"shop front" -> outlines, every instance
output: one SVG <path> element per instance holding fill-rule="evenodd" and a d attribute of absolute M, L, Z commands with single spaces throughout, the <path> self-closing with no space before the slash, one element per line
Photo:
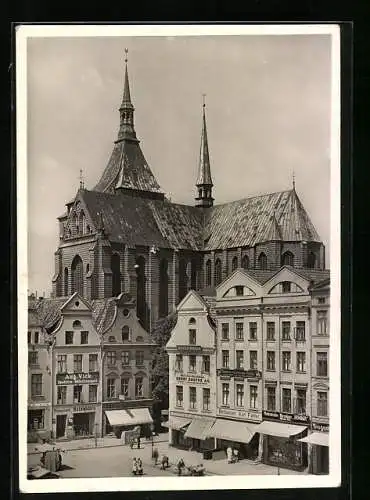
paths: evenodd
<path fill-rule="evenodd" d="M 169 445 L 175 447 L 184 449 L 188 449 L 191 444 L 185 437 L 185 433 L 192 420 L 191 418 L 170 415 L 168 421 L 162 423 L 162 427 L 167 427 L 169 430 Z"/>
<path fill-rule="evenodd" d="M 139 428 L 139 435 L 143 437 L 151 436 L 152 432 L 153 419 L 152 418 L 148 408 L 130 408 L 110 410 L 104 410 L 106 421 L 106 430 L 109 429 L 115 434 L 117 438 L 121 438 L 122 432 L 135 431 Z"/>
<path fill-rule="evenodd" d="M 215 449 L 225 451 L 230 447 L 239 451 L 239 459 L 254 459 L 258 457 L 259 439 L 259 435 L 256 431 L 258 424 L 240 421 L 217 418 L 209 433 L 209 437 L 216 438 L 216 444 Z"/>
<path fill-rule="evenodd" d="M 308 459 L 307 444 L 299 440 L 307 435 L 307 426 L 290 423 L 295 420 L 294 415 L 284 414 L 277 412 L 263 412 L 263 418 L 267 416 L 272 420 L 265 420 L 257 426 L 256 431 L 260 433 L 261 437 L 261 441 L 260 445 L 262 453 L 262 461 L 267 464 L 300 471 L 306 468 L 308 464 Z M 308 417 L 304 416 L 307 423 L 308 423 Z M 290 422 L 284 424 L 284 420 Z"/>
<path fill-rule="evenodd" d="M 50 410 L 51 412 L 50 404 L 46 403 L 39 404 L 37 403 L 32 403 L 28 406 L 27 425 L 28 437 L 27 435 L 28 442 L 36 442 L 42 439 L 49 439 L 51 435 L 50 416 Z"/>
<path fill-rule="evenodd" d="M 301 439 L 301 443 L 307 443 L 309 450 L 309 455 L 310 461 L 309 472 L 313 474 L 329 474 L 329 433 L 320 431 L 313 431 L 307 436 Z"/>
<path fill-rule="evenodd" d="M 76 438 L 91 437 L 96 435 L 98 430 L 98 419 L 96 419 L 96 410 L 95 405 L 75 405 L 73 409 L 73 425 L 74 437 Z"/>
<path fill-rule="evenodd" d="M 187 449 L 202 452 L 214 449 L 214 439 L 209 436 L 210 431 L 215 421 L 215 418 L 203 417 L 199 416 L 192 419 L 186 430 L 184 434 L 184 445 Z"/>

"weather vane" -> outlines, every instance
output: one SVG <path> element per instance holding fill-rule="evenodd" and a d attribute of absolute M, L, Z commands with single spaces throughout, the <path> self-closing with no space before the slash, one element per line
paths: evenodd
<path fill-rule="evenodd" d="M 205 102 L 206 94 L 202 94 L 203 100 L 203 107 L 204 109 L 206 105 Z"/>
<path fill-rule="evenodd" d="M 125 63 L 129 62 L 128 61 L 127 54 L 128 56 L 128 49 L 127 48 L 123 49 L 125 50 Z"/>
<path fill-rule="evenodd" d="M 295 189 L 295 173 L 293 169 L 292 179 L 293 183 L 293 189 Z"/>
<path fill-rule="evenodd" d="M 80 170 L 80 178 L 79 176 L 80 182 L 80 188 L 84 188 L 83 170 L 81 168 Z"/>

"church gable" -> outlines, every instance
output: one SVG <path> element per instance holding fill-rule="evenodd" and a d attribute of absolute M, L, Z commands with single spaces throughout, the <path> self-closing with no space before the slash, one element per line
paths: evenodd
<path fill-rule="evenodd" d="M 294 269 L 285 266 L 276 273 L 265 283 L 263 287 L 265 295 L 271 294 L 284 293 L 308 293 L 308 289 L 310 284 L 309 280 L 304 278 L 300 275 L 294 271 Z"/>
<path fill-rule="evenodd" d="M 83 193 L 84 189 L 80 189 L 77 194 L 72 206 L 67 216 L 64 224 L 63 239 L 73 238 L 88 235 L 96 232 L 96 225 L 90 215 L 88 208 L 84 202 Z"/>
<path fill-rule="evenodd" d="M 216 288 L 217 299 L 226 298 L 235 298 L 239 296 L 250 296 L 252 297 L 261 295 L 262 288 L 260 284 L 245 271 L 241 269 L 237 269 L 225 280 Z"/>
<path fill-rule="evenodd" d="M 61 309 L 61 313 L 63 314 L 71 312 L 75 312 L 82 313 L 91 312 L 91 307 L 89 303 L 82 297 L 76 292 L 62 305 Z"/>

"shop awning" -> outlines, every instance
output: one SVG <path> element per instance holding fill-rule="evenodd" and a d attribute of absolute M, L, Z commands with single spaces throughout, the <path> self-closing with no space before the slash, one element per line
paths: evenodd
<path fill-rule="evenodd" d="M 229 420 L 217 419 L 216 421 L 210 430 L 207 437 L 213 437 L 226 440 L 244 443 L 249 443 L 256 432 L 258 425 L 254 424 L 248 424 L 244 422 L 233 421 Z"/>
<path fill-rule="evenodd" d="M 325 446 L 328 447 L 329 445 L 329 434 L 327 433 L 319 432 L 315 432 L 308 435 L 308 436 L 301 439 L 299 439 L 299 441 L 317 445 L 321 446 Z"/>
<path fill-rule="evenodd" d="M 283 423 L 267 421 L 263 421 L 262 423 L 256 426 L 256 432 L 263 434 L 279 437 L 284 437 L 288 438 L 295 435 L 302 433 L 307 427 L 296 425 Z"/>
<path fill-rule="evenodd" d="M 183 429 L 185 427 L 191 423 L 191 419 L 186 418 L 182 417 L 177 417 L 171 416 L 167 422 L 162 422 L 162 426 L 177 430 Z"/>
<path fill-rule="evenodd" d="M 138 408 L 134 409 L 116 410 L 105 411 L 106 416 L 111 426 L 127 426 L 149 424 L 153 422 L 149 412 L 148 408 Z"/>
<path fill-rule="evenodd" d="M 187 438 L 199 439 L 202 440 L 207 439 L 210 429 L 214 423 L 215 419 L 212 418 L 202 417 L 192 419 L 191 423 L 186 431 L 184 436 Z"/>

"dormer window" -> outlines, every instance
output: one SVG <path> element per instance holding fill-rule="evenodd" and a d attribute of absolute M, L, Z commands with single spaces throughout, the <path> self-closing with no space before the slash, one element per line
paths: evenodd
<path fill-rule="evenodd" d="M 74 329 L 78 329 L 81 328 L 81 322 L 79 320 L 75 320 L 73 323 L 73 327 Z"/>
<path fill-rule="evenodd" d="M 241 286 L 237 286 L 235 287 L 236 295 L 237 296 L 243 296 L 243 292 L 244 292 L 243 288 L 245 287 Z"/>
<path fill-rule="evenodd" d="M 285 293 L 290 293 L 291 291 L 291 282 L 287 281 L 283 282 L 282 283 L 282 292 Z"/>
<path fill-rule="evenodd" d="M 196 324 L 196 322 L 195 318 L 190 318 L 189 320 L 189 324 Z"/>
<path fill-rule="evenodd" d="M 195 345 L 196 343 L 196 330 L 194 329 L 189 329 L 189 344 L 191 345 Z"/>
<path fill-rule="evenodd" d="M 117 339 L 113 336 L 109 336 L 109 342 L 114 343 L 116 340 Z"/>
<path fill-rule="evenodd" d="M 122 329 L 122 341 L 124 342 L 128 342 L 130 339 L 130 330 L 128 326 L 126 324 Z"/>

